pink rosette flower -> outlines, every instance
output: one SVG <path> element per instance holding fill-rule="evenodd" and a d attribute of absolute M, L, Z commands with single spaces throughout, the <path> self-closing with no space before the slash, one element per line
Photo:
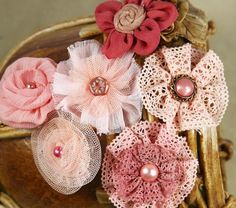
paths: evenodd
<path fill-rule="evenodd" d="M 93 129 L 87 125 L 82 125 L 70 114 L 61 112 L 59 117 L 55 117 L 38 129 L 33 131 L 31 139 L 32 149 L 36 165 L 39 171 L 48 184 L 54 189 L 60 193 L 67 195 L 75 193 L 83 186 L 89 183 L 93 180 L 100 168 L 101 160 L 101 149 L 99 140 Z"/>
<path fill-rule="evenodd" d="M 109 59 L 100 52 L 100 45 L 97 41 L 91 40 L 76 43 L 68 48 L 70 56 L 68 61 L 59 63 L 53 85 L 53 89 L 55 100 L 57 104 L 57 109 L 73 113 L 80 118 L 81 123 L 89 124 L 96 128 L 99 133 L 119 133 L 122 129 L 135 123 L 140 119 L 142 111 L 141 97 L 139 93 L 137 80 L 140 68 L 136 63 L 133 57 L 133 53 L 126 53 L 123 57 L 115 59 Z"/>
<path fill-rule="evenodd" d="M 0 120 L 4 123 L 10 126 L 18 128 L 34 128 L 40 125 L 45 122 L 49 113 L 54 109 L 54 105 L 50 88 L 56 68 L 56 64 L 53 60 L 46 58 L 27 58 L 21 58 L 16 61 L 7 68 L 0 82 Z"/>
<path fill-rule="evenodd" d="M 108 37 L 104 45 L 103 49 L 103 53 L 109 58 L 114 58 L 122 56 L 125 53 L 131 50 L 138 54 L 143 56 L 151 54 L 158 46 L 160 41 L 160 35 L 161 31 L 165 30 L 174 23 L 178 16 L 177 10 L 174 4 L 166 1 L 158 0 L 125 0 L 124 3 L 120 1 L 109 0 L 97 6 L 95 13 L 96 20 L 97 24 L 102 31 L 108 34 Z"/>
<path fill-rule="evenodd" d="M 226 110 L 228 102 L 228 91 L 224 76 L 224 69 L 223 64 L 217 55 L 211 50 L 209 52 L 205 53 L 193 48 L 191 44 L 186 44 L 182 46 L 174 48 L 163 48 L 155 54 L 152 55 L 146 58 L 142 72 L 139 79 L 143 103 L 148 111 L 155 116 L 161 119 L 169 125 L 175 127 L 175 129 L 181 131 L 193 129 L 200 129 L 204 127 L 210 127 L 217 126 L 220 122 Z"/>
<path fill-rule="evenodd" d="M 126 128 L 107 148 L 102 169 L 102 183 L 104 188 L 108 194 L 110 199 L 116 207 L 123 208 L 135 207 L 136 208 L 176 208 L 191 191 L 195 183 L 198 163 L 191 152 L 184 137 L 180 137 L 172 133 L 168 132 L 166 126 L 163 124 L 155 122 L 152 123 L 145 121 L 136 124 L 130 128 Z"/>

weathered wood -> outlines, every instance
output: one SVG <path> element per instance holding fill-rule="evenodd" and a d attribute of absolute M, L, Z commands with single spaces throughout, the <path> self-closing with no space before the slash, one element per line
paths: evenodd
<path fill-rule="evenodd" d="M 199 159 L 201 168 L 202 168 L 203 172 L 204 183 L 207 195 L 207 204 L 209 208 L 222 208 L 225 203 L 225 195 L 222 176 L 221 169 L 219 153 L 218 139 L 217 134 L 217 129 L 215 128 L 203 128 L 201 132 L 202 134 L 200 137 L 200 149 L 199 153 L 200 155 Z"/>

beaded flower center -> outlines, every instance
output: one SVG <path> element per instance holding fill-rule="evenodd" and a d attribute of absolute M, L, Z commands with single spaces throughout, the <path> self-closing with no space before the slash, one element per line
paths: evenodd
<path fill-rule="evenodd" d="M 141 178 L 145 181 L 148 182 L 152 182 L 156 181 L 157 177 L 158 179 L 159 171 L 156 165 L 152 164 L 145 164 L 141 169 L 140 174 Z"/>
<path fill-rule="evenodd" d="M 176 77 L 172 80 L 171 87 L 172 93 L 177 100 L 187 102 L 187 101 L 191 101 L 194 97 L 196 93 L 197 89 L 196 84 L 192 78 L 186 75 L 180 75 Z"/>
<path fill-rule="evenodd" d="M 27 83 L 26 83 L 25 87 L 28 89 L 35 89 L 37 87 L 35 82 L 29 82 Z"/>
<path fill-rule="evenodd" d="M 57 146 L 53 149 L 53 153 L 55 157 L 60 158 L 61 158 L 62 154 L 62 147 L 61 146 Z"/>
<path fill-rule="evenodd" d="M 109 89 L 109 85 L 106 79 L 105 79 L 101 77 L 97 77 L 95 78 L 90 81 L 89 88 L 91 93 L 95 96 L 101 96 L 106 95 Z"/>

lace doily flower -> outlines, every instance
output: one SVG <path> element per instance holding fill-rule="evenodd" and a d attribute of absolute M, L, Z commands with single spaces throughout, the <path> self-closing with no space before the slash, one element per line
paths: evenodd
<path fill-rule="evenodd" d="M 131 50 L 140 55 L 149 55 L 156 49 L 159 44 L 160 40 L 160 32 L 168 28 L 177 19 L 178 15 L 177 9 L 173 3 L 168 2 L 160 0 L 125 0 L 123 4 L 121 1 L 112 1 L 107 1 L 101 4 L 96 8 L 95 15 L 97 24 L 102 31 L 108 34 L 108 37 L 104 45 L 103 49 L 103 53 L 109 58 L 114 58 L 122 56 L 125 53 Z"/>
<path fill-rule="evenodd" d="M 59 117 L 55 117 L 45 124 L 39 129 L 33 131 L 31 141 L 33 154 L 37 168 L 41 174 L 50 186 L 57 191 L 63 194 L 72 194 L 79 190 L 83 186 L 89 183 L 93 180 L 100 168 L 101 160 L 101 150 L 100 143 L 96 134 L 92 128 L 87 125 L 81 125 L 70 113 L 61 113 Z"/>
<path fill-rule="evenodd" d="M 195 183 L 198 163 L 188 146 L 185 138 L 169 133 L 165 125 L 157 122 L 150 123 L 146 121 L 138 123 L 130 128 L 126 128 L 107 148 L 102 169 L 102 183 L 105 190 L 116 207 L 123 208 L 133 207 L 140 208 L 176 208 L 191 191 Z"/>
<path fill-rule="evenodd" d="M 0 82 L 0 120 L 4 123 L 10 126 L 18 128 L 34 128 L 44 123 L 47 118 L 48 114 L 54 109 L 54 105 L 52 97 L 52 93 L 50 88 L 56 68 L 56 64 L 51 59 L 45 58 L 30 58 L 21 58 L 16 61 L 9 66 L 6 70 Z"/>
<path fill-rule="evenodd" d="M 152 55 L 146 58 L 142 72 L 139 79 L 143 103 L 146 108 L 150 113 L 179 130 L 199 129 L 205 127 L 217 126 L 220 122 L 226 109 L 228 102 L 228 91 L 224 76 L 224 69 L 223 64 L 217 55 L 212 51 L 204 53 L 195 49 L 189 44 L 182 45 L 184 46 L 173 48 L 163 48 L 155 54 Z"/>
<path fill-rule="evenodd" d="M 138 75 L 140 71 L 140 67 L 135 62 L 133 58 L 133 53 L 126 53 L 123 57 L 115 59 L 108 59 L 100 52 L 100 44 L 96 41 L 93 40 L 89 41 L 79 42 L 68 48 L 70 56 L 68 61 L 59 63 L 55 77 L 53 87 L 55 102 L 58 103 L 57 108 L 73 113 L 79 117 L 82 123 L 91 125 L 97 129 L 98 133 L 116 133 L 121 131 L 125 126 L 129 126 L 139 121 L 141 114 L 141 99 L 138 88 Z"/>

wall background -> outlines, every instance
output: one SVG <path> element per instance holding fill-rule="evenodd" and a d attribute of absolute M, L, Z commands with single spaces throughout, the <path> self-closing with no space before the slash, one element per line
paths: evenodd
<path fill-rule="evenodd" d="M 78 0 L 0 0 L 0 60 L 3 59 L 7 52 L 19 42 L 33 33 L 48 26 L 65 21 L 74 19 L 85 16 L 92 15 L 97 4 L 104 0 L 85 0 L 87 1 Z M 205 10 L 209 18 L 215 21 L 217 26 L 217 34 L 210 40 L 211 44 L 211 48 L 215 50 L 224 62 L 226 73 L 226 78 L 230 92 L 230 103 L 222 124 L 222 134 L 224 138 L 228 138 L 232 140 L 236 143 L 236 97 L 234 97 L 236 90 L 236 57 L 235 53 L 236 47 L 236 26 L 234 22 L 236 18 L 236 11 L 235 13 L 236 4 L 236 0 L 228 0 L 223 2 L 222 0 L 191 0 L 195 5 Z M 236 155 L 228 164 L 227 163 L 229 191 L 236 196 Z"/>

